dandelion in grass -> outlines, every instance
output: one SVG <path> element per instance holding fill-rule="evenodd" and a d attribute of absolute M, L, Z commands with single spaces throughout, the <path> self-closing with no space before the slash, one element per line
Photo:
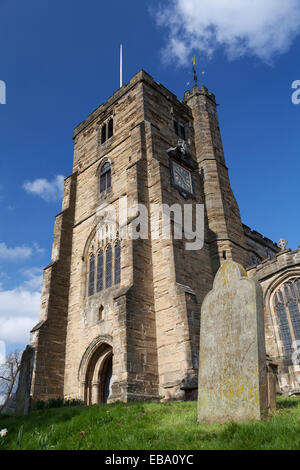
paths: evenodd
<path fill-rule="evenodd" d="M 81 431 L 80 434 L 81 439 L 87 436 L 89 432 L 89 431 L 87 428 L 85 431 Z"/>

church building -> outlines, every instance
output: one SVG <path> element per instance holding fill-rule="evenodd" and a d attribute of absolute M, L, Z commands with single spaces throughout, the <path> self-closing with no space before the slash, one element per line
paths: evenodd
<path fill-rule="evenodd" d="M 287 250 L 284 241 L 278 246 L 269 239 L 243 225 L 238 205 L 232 191 L 222 144 L 215 96 L 203 86 L 186 92 L 182 101 L 144 71 L 140 71 L 82 122 L 74 129 L 74 158 L 72 174 L 66 179 L 61 213 L 56 216 L 51 263 L 45 268 L 44 273 L 39 323 L 31 331 L 31 345 L 34 351 L 31 391 L 32 400 L 66 397 L 80 399 L 87 404 L 121 401 L 143 400 L 196 399 L 197 387 L 201 303 L 212 287 L 215 274 L 225 260 L 234 260 L 246 268 L 249 276 L 260 282 L 264 292 L 266 344 L 269 360 L 278 366 L 278 390 L 286 394 L 300 391 L 300 367 L 297 363 L 296 341 L 300 341 L 300 251 Z M 203 242 L 194 249 L 187 249 L 187 241 L 191 244 L 198 206 L 203 208 Z M 170 207 L 170 237 L 154 236 L 155 229 L 160 222 L 159 210 Z M 192 222 L 189 234 L 185 229 L 183 237 L 178 213 L 184 215 L 188 205 L 191 210 Z M 128 232 L 140 232 L 142 215 L 147 228 L 145 236 L 128 236 Z M 121 206 L 126 201 L 129 217 L 121 218 Z M 117 216 L 112 230 L 111 209 Z"/>

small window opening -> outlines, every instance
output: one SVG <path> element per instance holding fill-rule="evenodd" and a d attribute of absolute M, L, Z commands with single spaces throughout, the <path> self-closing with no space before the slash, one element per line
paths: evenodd
<path fill-rule="evenodd" d="M 113 135 L 113 119 L 110 119 L 108 125 L 108 139 L 112 137 Z"/>
<path fill-rule="evenodd" d="M 99 309 L 98 316 L 98 320 L 100 321 L 104 320 L 103 319 L 104 308 L 102 304 Z"/>
<path fill-rule="evenodd" d="M 181 139 L 184 140 L 186 140 L 186 128 L 184 123 L 178 122 L 176 118 L 173 118 L 173 125 L 175 134 Z"/>
<path fill-rule="evenodd" d="M 100 185 L 99 190 L 100 194 L 105 191 L 111 187 L 111 166 L 109 162 L 106 162 L 103 166 L 100 172 Z"/>
<path fill-rule="evenodd" d="M 101 142 L 102 144 L 105 143 L 106 139 L 106 127 L 107 127 L 105 123 L 102 127 L 101 132 Z"/>
<path fill-rule="evenodd" d="M 179 129 L 180 127 L 180 137 L 184 140 L 186 140 L 186 135 L 185 128 L 183 124 L 180 124 Z"/>
<path fill-rule="evenodd" d="M 177 136 L 179 136 L 178 122 L 174 119 L 173 120 L 174 131 Z"/>

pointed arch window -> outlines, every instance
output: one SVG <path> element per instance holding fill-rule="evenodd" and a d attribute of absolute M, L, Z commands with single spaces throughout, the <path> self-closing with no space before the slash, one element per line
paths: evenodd
<path fill-rule="evenodd" d="M 86 263 L 86 286 L 85 295 L 89 297 L 102 293 L 105 289 L 120 285 L 121 281 L 121 241 L 119 238 L 118 232 L 112 242 L 111 238 L 106 247 L 100 246 L 97 249 L 93 241 L 90 251 L 90 255 L 87 256 Z"/>
<path fill-rule="evenodd" d="M 279 325 L 281 339 L 283 344 L 284 352 L 287 356 L 292 354 L 294 350 L 293 343 L 300 340 L 300 279 L 296 278 L 286 282 L 279 288 L 277 290 L 274 296 L 274 309 L 277 316 L 278 325 Z"/>
<path fill-rule="evenodd" d="M 109 245 L 106 251 L 106 288 L 108 288 L 112 286 L 112 247 L 113 246 Z"/>
<path fill-rule="evenodd" d="M 120 241 L 118 241 L 115 246 L 115 255 L 114 274 L 114 278 L 115 284 L 120 284 L 121 280 L 121 246 Z"/>
<path fill-rule="evenodd" d="M 103 252 L 102 250 L 98 253 L 97 268 L 97 292 L 101 292 L 103 289 Z"/>
<path fill-rule="evenodd" d="M 89 261 L 89 281 L 88 292 L 89 296 L 92 296 L 94 293 L 95 274 L 95 256 L 92 254 Z"/>
<path fill-rule="evenodd" d="M 111 187 L 111 166 L 109 162 L 106 162 L 102 167 L 100 172 L 99 183 L 99 192 L 100 194 L 105 191 Z"/>

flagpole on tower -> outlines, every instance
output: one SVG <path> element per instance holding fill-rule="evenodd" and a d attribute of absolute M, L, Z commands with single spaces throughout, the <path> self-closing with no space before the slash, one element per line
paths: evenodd
<path fill-rule="evenodd" d="M 123 85 L 123 47 L 121 43 L 120 48 L 120 89 Z"/>

